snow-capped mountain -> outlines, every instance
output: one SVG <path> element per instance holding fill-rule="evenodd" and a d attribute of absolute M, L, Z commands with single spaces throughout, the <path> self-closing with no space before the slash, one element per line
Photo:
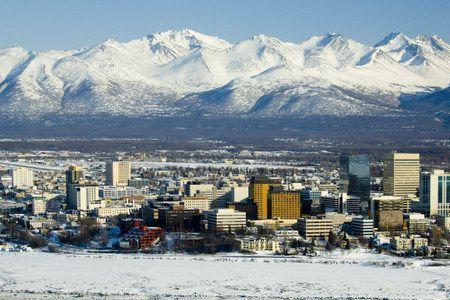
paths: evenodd
<path fill-rule="evenodd" d="M 219 38 L 184 29 L 179 31 L 172 30 L 148 35 L 143 38 L 123 43 L 110 39 L 92 47 L 71 51 L 30 52 L 18 46 L 0 50 L 0 111 L 3 115 L 18 119 L 44 118 L 49 115 L 71 116 L 118 115 L 138 117 L 168 115 L 199 114 L 241 116 L 246 115 L 272 116 L 289 115 L 333 115 L 337 116 L 403 114 L 405 106 L 401 106 L 401 101 L 409 96 L 426 94 L 450 86 L 450 45 L 438 36 L 410 38 L 400 33 L 393 32 L 372 47 L 335 33 L 312 37 L 300 43 L 283 42 L 276 38 L 258 34 L 243 41 L 233 44 Z"/>

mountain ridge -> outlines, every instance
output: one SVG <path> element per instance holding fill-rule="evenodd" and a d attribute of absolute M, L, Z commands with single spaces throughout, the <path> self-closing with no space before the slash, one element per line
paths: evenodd
<path fill-rule="evenodd" d="M 202 34 L 189 29 L 153 33 L 124 43 L 109 39 L 92 47 L 66 51 L 54 50 L 43 52 L 33 52 L 17 46 L 0 50 L 0 113 L 11 119 L 44 119 L 53 113 L 62 116 L 78 115 L 89 116 L 101 115 L 143 117 L 179 114 L 202 114 L 238 117 L 242 115 L 279 116 L 325 115 L 336 116 L 393 115 L 413 110 L 420 111 L 417 107 L 428 102 L 415 101 L 403 106 L 402 101 L 409 95 L 427 94 L 450 86 L 450 44 L 435 35 L 410 38 L 398 32 L 392 32 L 373 46 L 363 44 L 341 34 L 333 33 L 315 36 L 298 43 L 284 42 L 275 37 L 259 34 L 234 44 L 220 38 Z M 439 111 L 450 109 L 441 105 Z"/>

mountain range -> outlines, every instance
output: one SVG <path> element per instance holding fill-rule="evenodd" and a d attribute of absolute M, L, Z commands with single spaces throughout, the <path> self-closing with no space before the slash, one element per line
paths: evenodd
<path fill-rule="evenodd" d="M 45 120 L 52 116 L 69 117 L 112 116 L 139 117 L 196 115 L 241 117 L 250 116 L 383 116 L 407 115 L 413 112 L 448 116 L 450 111 L 449 91 L 450 79 L 450 44 L 437 36 L 421 36 L 410 38 L 401 33 L 393 32 L 374 45 L 365 45 L 340 34 L 333 33 L 312 37 L 300 43 L 284 42 L 274 37 L 258 35 L 234 44 L 219 38 L 184 29 L 150 34 L 142 38 L 123 43 L 110 39 L 89 48 L 66 51 L 33 52 L 17 46 L 0 50 L 0 113 L 7 118 L 18 120 Z"/>

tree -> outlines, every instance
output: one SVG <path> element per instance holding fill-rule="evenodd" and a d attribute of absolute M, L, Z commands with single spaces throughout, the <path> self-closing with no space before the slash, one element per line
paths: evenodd
<path fill-rule="evenodd" d="M 331 251 L 333 250 L 336 243 L 337 238 L 335 234 L 331 229 L 328 236 L 327 246 L 326 244 L 326 249 L 327 251 Z"/>
<path fill-rule="evenodd" d="M 441 245 L 442 231 L 441 229 L 437 227 L 433 227 L 431 230 L 429 240 L 430 244 L 436 247 Z"/>
<path fill-rule="evenodd" d="M 331 230 L 330 231 L 328 237 L 328 243 L 332 245 L 334 245 L 336 243 L 337 239 L 337 237 L 335 233 Z"/>

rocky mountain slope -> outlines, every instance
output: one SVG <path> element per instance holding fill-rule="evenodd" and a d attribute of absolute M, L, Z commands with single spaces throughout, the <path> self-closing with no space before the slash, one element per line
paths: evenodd
<path fill-rule="evenodd" d="M 283 42 L 273 37 L 258 35 L 235 44 L 186 29 L 151 34 L 139 39 L 124 43 L 110 39 L 93 47 L 70 51 L 31 52 L 18 46 L 0 50 L 0 113 L 8 118 L 21 119 L 46 119 L 49 115 L 68 116 L 124 116 L 141 117 L 200 114 L 237 117 L 250 115 L 263 116 L 278 116 L 291 115 L 300 116 L 323 115 L 339 116 L 404 114 L 406 110 L 416 110 L 430 101 L 420 101 L 419 95 L 425 96 L 450 86 L 450 45 L 438 36 L 409 38 L 400 33 L 392 33 L 373 46 L 365 45 L 339 34 L 329 34 L 312 37 L 300 43 Z M 440 111 L 450 109 L 447 101 L 441 101 Z M 435 112 L 430 106 L 429 113 Z"/>

